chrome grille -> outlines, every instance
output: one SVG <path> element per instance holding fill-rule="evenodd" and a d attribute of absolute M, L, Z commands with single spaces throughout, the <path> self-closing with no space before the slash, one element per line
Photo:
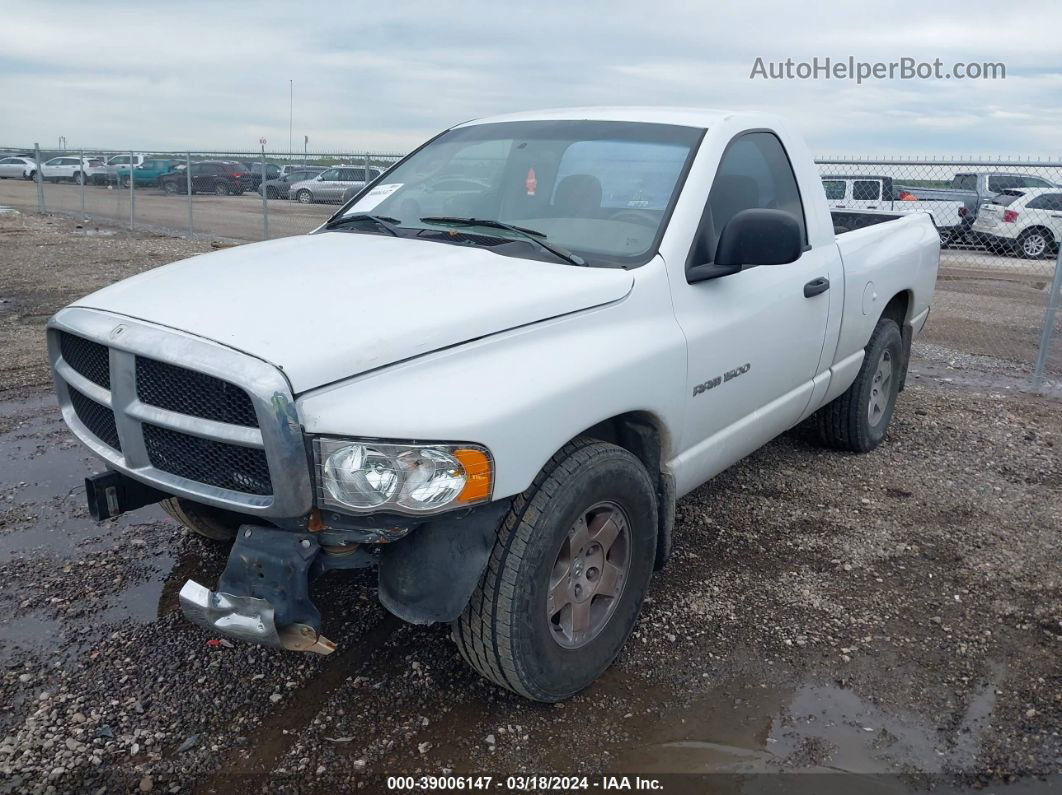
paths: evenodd
<path fill-rule="evenodd" d="M 141 356 L 136 356 L 136 386 L 139 399 L 149 405 L 188 415 L 220 422 L 250 427 L 258 427 L 255 411 L 248 394 L 240 387 L 209 375 Z"/>
<path fill-rule="evenodd" d="M 92 434 L 105 444 L 120 452 L 121 444 L 118 434 L 114 415 L 111 409 L 96 402 L 71 387 L 69 391 L 72 406 L 78 418 Z"/>
<path fill-rule="evenodd" d="M 264 451 L 202 438 L 145 423 L 142 427 L 145 446 L 152 466 L 175 475 L 221 488 L 256 495 L 268 495 L 272 493 L 272 486 Z"/>
<path fill-rule="evenodd" d="M 290 386 L 279 368 L 230 348 L 191 335 L 98 310 L 69 306 L 49 321 L 48 344 L 59 401 L 65 420 L 88 447 L 115 469 L 168 493 L 246 514 L 281 519 L 303 518 L 313 505 L 310 465 Z"/>
<path fill-rule="evenodd" d="M 60 350 L 64 360 L 77 372 L 93 383 L 106 389 L 110 390 L 109 352 L 106 346 L 66 332 L 60 332 Z"/>

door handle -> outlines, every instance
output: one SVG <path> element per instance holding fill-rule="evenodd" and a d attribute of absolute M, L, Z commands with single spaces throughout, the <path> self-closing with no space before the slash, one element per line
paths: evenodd
<path fill-rule="evenodd" d="M 820 294 L 828 290 L 830 286 L 829 278 L 824 277 L 819 277 L 808 282 L 804 286 L 803 291 L 804 297 L 809 298 Z"/>

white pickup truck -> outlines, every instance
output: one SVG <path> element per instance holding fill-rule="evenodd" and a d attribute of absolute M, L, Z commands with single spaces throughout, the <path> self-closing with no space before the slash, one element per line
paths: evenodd
<path fill-rule="evenodd" d="M 213 632 L 290 649 L 331 652 L 307 582 L 327 571 L 378 566 L 380 601 L 412 623 L 448 622 L 463 657 L 486 678 L 534 700 L 560 701 L 590 684 L 613 661 L 634 626 L 651 577 L 670 555 L 676 500 L 784 431 L 811 417 L 826 446 L 865 453 L 881 443 L 904 381 L 912 338 L 926 322 L 937 273 L 940 239 L 926 214 L 910 215 L 836 236 L 824 192 L 806 145 L 785 121 L 768 115 L 677 109 L 581 109 L 499 117 L 457 125 L 428 142 L 366 188 L 316 232 L 202 255 L 138 275 L 85 297 L 52 317 L 47 336 L 61 410 L 72 431 L 105 462 L 106 471 L 86 479 L 90 511 L 101 520 L 157 501 L 189 528 L 211 538 L 234 540 L 226 569 L 214 590 L 189 580 L 180 592 L 184 613 Z"/>

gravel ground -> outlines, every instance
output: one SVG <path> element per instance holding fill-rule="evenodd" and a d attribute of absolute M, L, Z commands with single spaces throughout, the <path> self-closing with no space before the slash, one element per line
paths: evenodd
<path fill-rule="evenodd" d="M 931 345 L 924 349 L 883 446 L 865 457 L 826 452 L 810 445 L 800 428 L 782 437 L 679 503 L 674 559 L 654 580 L 634 637 L 603 680 L 569 702 L 551 707 L 525 702 L 478 679 L 461 663 L 444 627 L 405 626 L 377 605 L 373 574 L 331 574 L 313 585 L 327 634 L 340 649 L 325 659 L 218 642 L 180 617 L 175 594 L 187 576 L 214 583 L 227 549 L 183 532 L 154 507 L 98 526 L 87 517 L 79 484 L 95 463 L 64 429 L 49 391 L 40 328 L 51 311 L 100 284 L 208 248 L 209 244 L 75 227 L 73 222 L 0 215 L 0 329 L 4 352 L 0 383 L 0 792 L 381 790 L 387 774 L 714 774 L 721 791 L 741 791 L 750 782 L 782 781 L 785 792 L 819 779 L 785 773 L 830 772 L 846 792 L 891 792 L 1016 782 L 1015 792 L 1062 773 L 1062 549 L 1062 402 L 1019 392 L 1017 377 Z M 703 779 L 679 777 L 667 791 L 701 791 Z"/>

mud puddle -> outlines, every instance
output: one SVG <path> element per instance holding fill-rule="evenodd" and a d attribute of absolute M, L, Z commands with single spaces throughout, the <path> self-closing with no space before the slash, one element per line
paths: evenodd
<path fill-rule="evenodd" d="M 0 554 L 0 565 L 6 584 L 0 603 L 0 662 L 32 654 L 58 655 L 62 659 L 78 653 L 84 646 L 86 623 L 97 629 L 126 622 L 154 621 L 162 612 L 164 587 L 176 564 L 161 537 L 175 529 L 156 506 L 104 523 L 94 522 L 85 508 L 84 477 L 105 468 L 67 430 L 53 396 L 44 392 L 23 400 L 0 401 Z M 134 560 L 131 572 L 126 557 Z"/>

